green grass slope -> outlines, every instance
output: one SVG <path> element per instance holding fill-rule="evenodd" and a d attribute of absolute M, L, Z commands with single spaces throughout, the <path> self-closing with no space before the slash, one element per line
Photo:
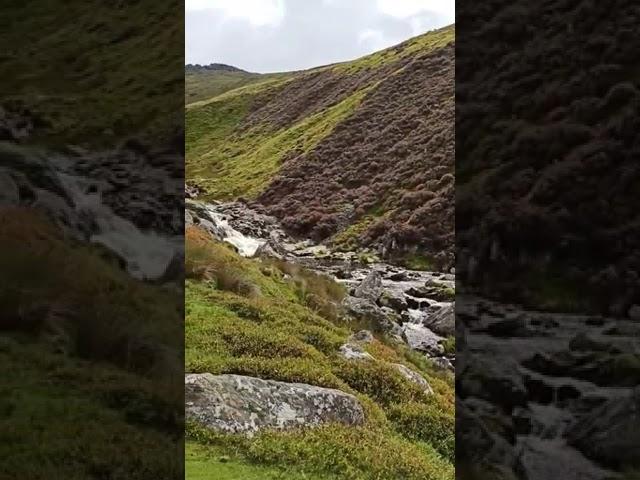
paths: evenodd
<path fill-rule="evenodd" d="M 433 370 L 421 356 L 379 337 L 366 348 L 377 360 L 360 362 L 343 360 L 338 354 L 339 347 L 353 331 L 363 327 L 346 320 L 337 305 L 344 294 L 341 286 L 328 279 L 283 262 L 244 259 L 224 245 L 212 241 L 202 232 L 191 228 L 187 232 L 186 335 L 186 372 L 233 373 L 283 381 L 298 382 L 339 389 L 357 395 L 365 408 L 367 423 L 357 428 L 338 425 L 288 432 L 264 432 L 251 439 L 215 433 L 193 424 L 188 425 L 187 478 L 230 478 L 234 475 L 247 474 L 246 478 L 300 478 L 379 479 L 383 478 L 428 479 L 453 479 L 454 423 L 453 378 Z M 435 392 L 431 397 L 401 376 L 391 363 L 401 363 L 421 373 L 429 380 Z"/>
<path fill-rule="evenodd" d="M 194 69 L 185 69 L 185 105 L 209 99 L 231 90 L 247 85 L 289 75 L 287 74 L 261 74 L 241 71 Z"/>

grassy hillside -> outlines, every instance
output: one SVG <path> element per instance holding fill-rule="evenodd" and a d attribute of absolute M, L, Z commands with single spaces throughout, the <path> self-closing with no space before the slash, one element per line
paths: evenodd
<path fill-rule="evenodd" d="M 1 478 L 27 478 L 35 480 L 53 478 L 83 479 L 92 478 L 133 479 L 182 478 L 181 455 L 171 455 L 167 452 L 179 452 L 183 428 L 182 357 L 182 294 L 167 289 L 145 285 L 131 279 L 117 266 L 92 247 L 69 244 L 48 220 L 30 210 L 14 208 L 0 211 L 0 371 L 3 380 L 0 389 L 0 436 Z"/>
<path fill-rule="evenodd" d="M 187 69 L 185 71 L 185 105 L 196 102 L 212 98 L 225 92 L 246 85 L 265 81 L 274 78 L 285 76 L 288 74 L 261 74 L 248 72 L 239 70 L 235 71 L 216 69 Z"/>
<path fill-rule="evenodd" d="M 453 478 L 454 438 L 453 377 L 435 372 L 420 355 L 380 337 L 366 347 L 376 361 L 344 360 L 338 353 L 339 348 L 358 325 L 345 320 L 336 305 L 344 295 L 342 287 L 328 279 L 283 262 L 244 259 L 222 244 L 214 242 L 203 232 L 192 228 L 187 231 L 186 362 L 186 372 L 233 373 L 283 381 L 298 382 L 339 389 L 357 395 L 366 412 L 366 423 L 359 427 L 328 425 L 321 428 L 284 433 L 264 432 L 251 439 L 214 433 L 195 425 L 188 425 L 187 472 L 190 479 L 204 478 L 361 479 L 400 478 L 420 480 Z M 436 392 L 429 396 L 392 367 L 391 363 L 401 363 L 423 374 Z"/>
<path fill-rule="evenodd" d="M 138 135 L 150 140 L 165 140 L 182 126 L 183 50 L 183 21 L 175 13 L 183 8 L 183 4 L 174 0 L 162 3 L 146 0 L 129 3 L 73 0 L 65 3 L 63 8 L 53 3 L 35 0 L 4 4 L 0 25 L 0 40 L 4 47 L 0 59 L 0 66 L 4 72 L 11 72 L 2 77 L 3 106 L 10 109 L 25 107 L 46 126 L 33 141 L 59 144 L 70 142 L 91 145 L 109 145 L 123 137 Z"/>
<path fill-rule="evenodd" d="M 417 37 L 397 46 L 354 61 L 315 69 L 236 88 L 215 97 L 189 105 L 186 114 L 187 179 L 201 186 L 207 198 L 228 199 L 241 196 L 253 200 L 281 219 L 290 233 L 343 244 L 384 245 L 394 254 L 420 257 L 419 262 L 432 268 L 444 268 L 452 265 L 453 243 L 453 145 L 454 97 L 453 88 L 455 28 L 451 26 Z"/>

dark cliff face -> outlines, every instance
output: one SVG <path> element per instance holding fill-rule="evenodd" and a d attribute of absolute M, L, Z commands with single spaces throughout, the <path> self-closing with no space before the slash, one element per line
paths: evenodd
<path fill-rule="evenodd" d="M 635 2 L 615 2 L 615 8 L 602 2 L 557 0 L 538 5 L 517 6 L 498 1 L 473 5 L 459 12 L 458 25 L 465 33 L 457 44 L 456 85 L 456 226 L 459 280 L 489 293 L 533 306 L 569 310 L 598 309 L 624 315 L 632 304 L 640 301 L 640 289 L 636 273 L 640 268 L 640 255 L 636 247 L 640 238 L 640 219 L 637 207 L 640 194 L 640 138 L 637 134 L 640 121 L 639 41 L 634 29 L 640 17 L 640 8 Z"/>

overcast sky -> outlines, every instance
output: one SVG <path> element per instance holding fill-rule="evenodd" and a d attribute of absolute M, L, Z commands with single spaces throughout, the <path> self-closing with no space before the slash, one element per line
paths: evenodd
<path fill-rule="evenodd" d="M 298 70 L 351 59 L 391 46 L 413 36 L 453 23 L 455 16 L 455 0 L 186 0 L 186 63 L 224 63 L 255 72 L 268 72 Z"/>

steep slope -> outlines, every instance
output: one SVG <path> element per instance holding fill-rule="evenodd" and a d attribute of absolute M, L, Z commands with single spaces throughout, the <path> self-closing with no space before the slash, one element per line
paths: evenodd
<path fill-rule="evenodd" d="M 635 2 L 620 2 L 614 10 L 598 2 L 552 0 L 537 9 L 497 1 L 461 11 L 467 34 L 458 47 L 463 54 L 457 66 L 457 240 L 465 255 L 457 259 L 465 281 L 487 290 L 488 295 L 507 295 L 510 301 L 520 301 L 535 307 L 568 310 L 596 310 L 625 315 L 640 299 L 637 277 L 640 261 L 636 246 L 640 238 L 640 220 L 638 213 L 640 170 L 638 166 L 639 138 L 640 84 L 638 73 L 638 41 L 633 29 L 640 16 L 640 8 Z M 492 66 L 501 65 L 499 75 Z"/>
<path fill-rule="evenodd" d="M 2 108 L 12 112 L 26 109 L 39 126 L 32 140 L 52 144 L 79 143 L 91 146 L 109 146 L 123 138 L 138 134 L 146 140 L 167 142 L 182 128 L 183 117 L 175 114 L 182 110 L 182 61 L 183 23 L 174 13 L 184 6 L 175 0 L 161 3 L 145 0 L 129 3 L 73 0 L 65 3 L 64 8 L 50 2 L 11 2 L 5 5 L 0 20 L 0 40 L 4 48 L 0 58 L 0 66 L 6 74 L 1 78 Z"/>
<path fill-rule="evenodd" d="M 426 268 L 447 268 L 453 265 L 453 243 L 454 27 L 450 26 L 415 38 L 397 46 L 351 62 L 323 67 L 243 87 L 189 106 L 186 115 L 187 179 L 201 188 L 205 198 L 225 199 L 243 197 L 282 220 L 285 227 L 293 234 L 331 242 L 344 248 L 375 247 L 386 256 L 407 258 Z"/>
<path fill-rule="evenodd" d="M 227 245 L 214 240 L 203 230 L 190 225 L 186 232 L 186 266 L 185 369 L 187 373 L 232 374 L 335 389 L 356 396 L 364 410 L 364 421 L 361 425 L 324 424 L 315 426 L 299 418 L 299 428 L 284 430 L 262 430 L 250 439 L 232 433 L 234 428 L 208 429 L 187 416 L 187 478 L 275 478 L 362 479 L 403 478 L 409 480 L 448 480 L 453 478 L 454 442 L 453 375 L 437 368 L 423 355 L 379 332 L 359 346 L 353 335 L 363 323 L 347 318 L 340 304 L 346 295 L 345 287 L 331 279 L 291 263 L 270 258 L 242 258 Z M 342 352 L 347 341 L 354 348 L 362 348 L 370 358 L 363 360 L 345 356 Z M 407 369 L 424 378 L 433 389 L 429 392 L 402 374 Z M 276 402 L 263 390 L 261 397 Z M 227 458 L 225 464 L 216 460 L 216 456 Z M 323 401 L 310 395 L 315 405 Z M 226 402 L 238 405 L 227 397 Z"/>

